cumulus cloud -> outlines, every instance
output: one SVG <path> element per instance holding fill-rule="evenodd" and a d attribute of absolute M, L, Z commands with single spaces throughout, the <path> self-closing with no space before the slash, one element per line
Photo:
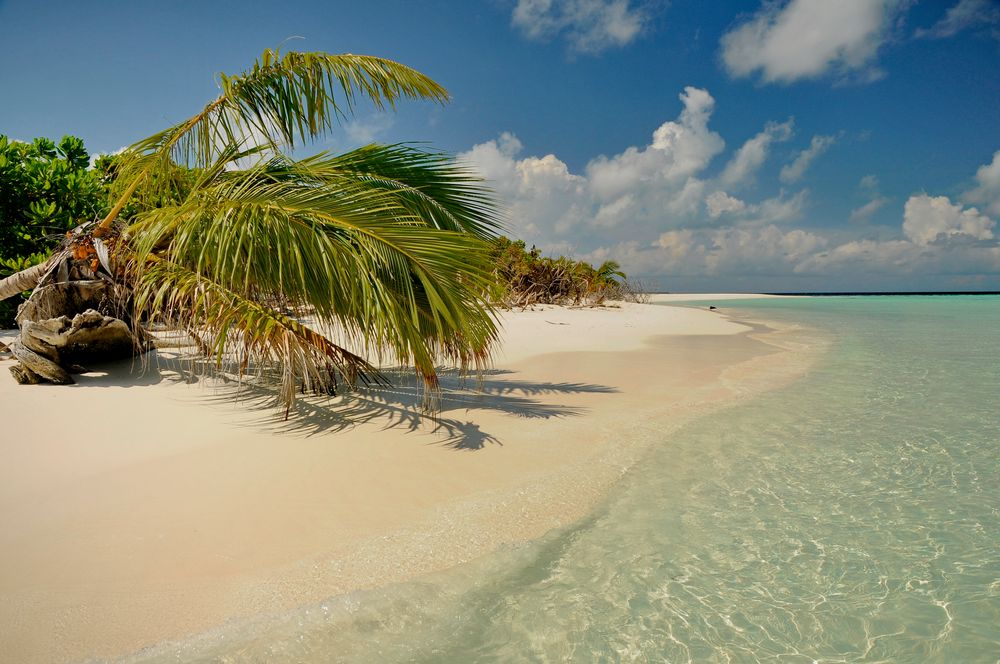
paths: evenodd
<path fill-rule="evenodd" d="M 746 218 L 745 222 L 754 224 L 783 223 L 800 219 L 807 204 L 809 191 L 804 189 L 791 196 L 786 196 L 783 191 L 776 197 L 763 200 L 760 204 L 751 207 L 752 215 Z"/>
<path fill-rule="evenodd" d="M 709 195 L 705 200 L 706 208 L 710 217 L 716 219 L 722 215 L 728 213 L 739 213 L 744 211 L 747 207 L 744 201 L 734 197 L 730 196 L 723 191 L 716 191 Z"/>
<path fill-rule="evenodd" d="M 597 250 L 587 256 L 592 260 L 603 260 L 611 256 L 638 273 L 705 276 L 791 273 L 800 261 L 826 246 L 828 242 L 827 238 L 799 229 L 785 230 L 773 225 L 752 228 L 730 227 L 718 229 L 681 229 L 664 231 L 650 244 L 628 241 Z"/>
<path fill-rule="evenodd" d="M 768 123 L 765 129 L 744 143 L 727 165 L 720 176 L 721 181 L 725 186 L 735 187 L 746 183 L 751 180 L 756 172 L 768 157 L 771 144 L 788 140 L 792 136 L 793 119 L 789 120 L 783 123 Z"/>
<path fill-rule="evenodd" d="M 793 267 L 799 260 L 826 245 L 827 240 L 817 235 L 798 229 L 787 231 L 770 225 L 759 228 L 728 228 L 712 232 L 707 236 L 708 248 L 705 257 L 705 267 L 709 274 L 741 272 L 745 274 L 763 271 L 772 272 Z"/>
<path fill-rule="evenodd" d="M 987 25 L 1000 22 L 1000 8 L 996 5 L 995 0 L 961 0 L 947 10 L 946 15 L 929 29 L 918 29 L 915 33 L 915 37 L 922 38 L 942 39 L 951 37 L 966 29 L 982 25 Z"/>
<path fill-rule="evenodd" d="M 572 52 L 596 54 L 612 47 L 622 47 L 634 41 L 642 32 L 649 19 L 648 13 L 643 6 L 632 6 L 631 0 L 518 0 L 512 15 L 512 25 L 528 38 L 542 40 L 561 36 L 566 39 Z"/>
<path fill-rule="evenodd" d="M 476 145 L 469 151 L 458 156 L 460 160 L 473 166 L 491 185 L 510 207 L 508 212 L 515 233 L 527 239 L 551 238 L 551 229 L 565 227 L 572 222 L 574 207 L 584 200 L 584 178 L 570 173 L 567 165 L 552 154 L 539 157 L 516 158 L 522 148 L 521 143 L 513 134 L 503 133 L 500 138 Z"/>
<path fill-rule="evenodd" d="M 984 275 L 1000 271 L 1000 246 L 996 243 L 983 243 L 966 246 L 957 246 L 945 244 L 923 245 L 904 240 L 892 240 L 880 241 L 865 239 L 840 243 L 831 250 L 818 252 L 798 264 L 793 271 L 797 274 L 848 275 L 870 274 L 875 275 L 898 276 L 914 275 L 925 278 L 930 275 L 943 276 L 959 275 L 958 279 L 949 279 L 947 283 L 959 283 L 973 281 Z M 976 275 L 972 280 L 968 275 Z"/>
<path fill-rule="evenodd" d="M 963 195 L 963 200 L 968 203 L 979 204 L 983 205 L 990 214 L 1000 216 L 1000 149 L 994 153 L 991 163 L 981 166 L 977 171 L 975 178 L 977 186 Z"/>
<path fill-rule="evenodd" d="M 522 156 L 523 145 L 510 133 L 477 145 L 459 157 L 478 169 L 508 204 L 511 231 L 543 246 L 595 247 L 624 232 L 649 235 L 684 224 L 713 225 L 722 217 L 727 224 L 760 225 L 784 223 L 800 217 L 807 201 L 807 191 L 784 193 L 757 201 L 745 201 L 726 193 L 725 186 L 747 181 L 765 159 L 771 142 L 786 139 L 791 133 L 791 122 L 770 124 L 740 148 L 719 179 L 704 176 L 714 157 L 724 149 L 724 139 L 708 127 L 715 103 L 708 91 L 688 86 L 679 97 L 683 107 L 677 119 L 664 122 L 653 133 L 647 145 L 629 147 L 617 154 L 596 156 L 577 174 L 556 155 Z"/>
<path fill-rule="evenodd" d="M 800 219 L 808 201 L 808 190 L 804 189 L 791 196 L 787 196 L 782 190 L 778 196 L 766 199 L 754 204 L 749 204 L 720 190 L 712 192 L 705 199 L 705 207 L 710 218 L 717 219 L 725 215 L 732 222 L 747 226 L 784 223 Z"/>
<path fill-rule="evenodd" d="M 725 143 L 718 134 L 708 129 L 708 122 L 714 109 L 714 98 L 705 90 L 687 86 L 679 97 L 684 107 L 677 121 L 664 122 L 654 133 L 650 145 L 645 148 L 631 147 L 611 158 L 600 156 L 587 165 L 587 174 L 596 195 L 607 201 L 630 189 L 639 180 L 653 181 L 660 180 L 677 183 L 704 169 L 712 159 L 724 149 Z"/>
<path fill-rule="evenodd" d="M 812 139 L 809 147 L 799 153 L 793 162 L 783 167 L 780 173 L 780 180 L 785 183 L 792 183 L 801 179 L 814 160 L 832 146 L 836 141 L 836 137 L 831 135 L 827 136 L 821 135 L 816 135 Z"/>
<path fill-rule="evenodd" d="M 932 196 L 923 193 L 910 196 L 905 205 L 901 229 L 903 238 L 885 240 L 863 239 L 841 242 L 828 251 L 820 251 L 800 262 L 794 270 L 799 274 L 840 274 L 863 273 L 886 275 L 958 275 L 956 283 L 965 283 L 971 274 L 977 278 L 1000 271 L 1000 245 L 994 233 L 995 221 L 975 208 L 965 208 L 944 196 Z M 873 192 L 878 185 L 873 176 L 867 184 Z M 876 205 L 883 198 L 877 198 L 867 205 Z"/>
<path fill-rule="evenodd" d="M 512 132 L 477 145 L 460 157 L 486 177 L 508 207 L 509 232 L 550 252 L 569 253 L 595 262 L 617 259 L 628 273 L 639 276 L 682 275 L 695 279 L 711 279 L 722 287 L 750 288 L 741 279 L 748 276 L 774 285 L 795 274 L 816 284 L 855 279 L 850 287 L 858 288 L 857 275 L 947 275 L 946 279 L 963 279 L 1000 272 L 1000 242 L 986 205 L 1000 200 L 1000 151 L 976 173 L 974 185 L 959 202 L 923 193 L 910 196 L 895 227 L 846 227 L 834 221 L 825 229 L 813 220 L 808 228 L 795 227 L 809 212 L 811 193 L 806 189 L 783 189 L 776 195 L 756 197 L 735 191 L 729 184 L 745 184 L 757 175 L 775 142 L 791 137 L 791 121 L 771 124 L 742 144 L 717 176 L 712 176 L 712 161 L 724 150 L 724 140 L 709 127 L 715 103 L 708 91 L 687 87 L 680 96 L 682 107 L 678 116 L 659 125 L 645 145 L 629 147 L 616 154 L 595 157 L 577 172 L 555 154 L 533 156 Z M 859 180 L 859 192 L 869 201 L 851 213 L 852 222 L 866 222 L 889 201 L 879 193 L 878 177 L 868 174 Z M 828 137 L 814 138 L 806 152 L 825 150 Z M 984 201 L 979 209 L 968 205 L 971 199 Z"/>
<path fill-rule="evenodd" d="M 995 222 L 975 208 L 963 209 L 961 205 L 953 204 L 948 197 L 942 196 L 932 197 L 925 194 L 910 196 L 904 207 L 903 232 L 908 239 L 917 244 L 923 245 L 957 239 L 968 238 L 979 240 L 988 240 L 994 237 L 992 232 Z"/>
<path fill-rule="evenodd" d="M 903 0 L 792 0 L 786 3 L 768 2 L 752 17 L 723 36 L 721 42 L 723 63 L 732 77 L 747 77 L 759 71 L 763 81 L 769 83 L 790 83 L 797 80 L 821 77 L 831 71 L 842 75 L 853 74 L 863 80 L 875 80 L 882 74 L 872 64 L 880 47 L 887 39 L 892 20 L 898 10 L 907 3 Z"/>

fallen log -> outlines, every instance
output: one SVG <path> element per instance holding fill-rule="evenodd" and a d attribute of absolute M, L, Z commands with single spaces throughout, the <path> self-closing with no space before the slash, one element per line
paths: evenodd
<path fill-rule="evenodd" d="M 30 377 L 32 373 L 48 382 L 62 385 L 71 384 L 75 382 L 66 370 L 58 364 L 25 346 L 19 338 L 9 345 L 13 355 L 30 374 L 21 373 L 20 375 Z M 19 379 L 19 373 L 14 373 L 15 379 Z"/>

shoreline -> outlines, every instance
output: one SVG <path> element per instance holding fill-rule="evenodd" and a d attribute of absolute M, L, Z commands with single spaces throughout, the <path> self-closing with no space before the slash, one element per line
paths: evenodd
<path fill-rule="evenodd" d="M 0 632 L 7 634 L 0 655 L 20 661 L 118 657 L 255 616 L 290 610 L 338 595 L 418 578 L 488 554 L 501 546 L 531 540 L 584 516 L 645 450 L 691 419 L 790 381 L 807 371 L 811 354 L 781 342 L 783 332 L 738 324 L 717 313 L 693 308 L 625 305 L 617 309 L 542 308 L 505 315 L 505 341 L 481 394 L 459 388 L 457 379 L 447 376 L 441 411 L 434 422 L 407 411 L 417 396 L 406 386 L 364 399 L 365 423 L 345 424 L 319 404 L 301 421 L 285 425 L 270 411 L 227 400 L 226 390 L 190 389 L 160 365 L 157 381 L 111 372 L 89 386 L 20 388 L 3 372 L 0 395 L 13 411 L 12 435 L 3 444 L 9 462 L 0 479 L 0 507 L 9 522 L 0 542 Z M 63 439 L 28 416 L 56 407 L 73 422 L 96 412 L 116 425 L 97 437 L 67 430 Z M 159 418 L 172 426 L 149 428 Z"/>

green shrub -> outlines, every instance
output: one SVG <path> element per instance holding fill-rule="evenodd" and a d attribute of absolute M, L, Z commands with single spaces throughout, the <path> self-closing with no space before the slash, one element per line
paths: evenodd
<path fill-rule="evenodd" d="M 500 237 L 494 243 L 492 254 L 495 264 L 494 273 L 497 277 L 498 289 L 495 299 L 503 307 L 523 307 L 540 304 L 598 305 L 609 299 L 636 301 L 641 297 L 629 284 L 618 263 L 614 261 L 606 261 L 597 268 L 584 261 L 579 261 L 563 256 L 555 258 L 543 257 L 535 246 L 528 250 L 524 241 Z"/>
<path fill-rule="evenodd" d="M 105 188 L 95 171 L 89 168 L 89 156 L 81 140 L 72 136 L 64 136 L 58 144 L 47 138 L 37 138 L 31 143 L 13 141 L 0 134 L 0 279 L 45 260 L 65 232 L 82 222 L 97 218 L 107 212 Z M 0 329 L 13 326 L 13 316 L 21 300 L 14 298 L 0 303 Z"/>

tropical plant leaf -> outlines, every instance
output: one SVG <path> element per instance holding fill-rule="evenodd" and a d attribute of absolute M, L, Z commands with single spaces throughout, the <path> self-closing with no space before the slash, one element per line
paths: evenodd
<path fill-rule="evenodd" d="M 366 384 L 386 384 L 382 374 L 367 361 L 335 343 L 323 335 L 271 306 L 207 280 L 193 271 L 170 261 L 158 259 L 139 272 L 134 282 L 133 298 L 137 310 L 190 332 L 217 367 L 231 369 L 240 376 L 276 373 L 280 375 L 280 400 L 288 410 L 293 403 L 297 389 L 331 393 L 340 383 L 353 387 L 360 381 Z"/>
<path fill-rule="evenodd" d="M 359 178 L 359 168 L 344 168 L 340 159 L 326 155 L 299 162 L 283 159 L 238 172 L 218 170 L 214 178 L 203 178 L 183 203 L 154 210 L 140 217 L 128 230 L 139 273 L 151 262 L 163 278 L 158 259 L 183 267 L 204 282 L 255 303 L 275 303 L 314 310 L 318 329 L 335 331 L 336 337 L 359 353 L 414 366 L 431 388 L 437 384 L 435 365 L 446 358 L 467 367 L 482 367 L 498 334 L 487 295 L 493 283 L 487 243 L 478 236 L 491 232 L 489 197 L 467 173 L 432 154 L 430 158 L 418 150 L 391 148 L 397 178 L 377 177 L 383 150 L 363 151 L 372 157 Z M 173 311 L 172 299 L 143 298 L 146 317 Z M 433 206 L 454 230 L 439 228 L 424 212 Z M 347 161 L 358 166 L 365 162 L 356 155 Z M 414 163 L 403 178 L 407 158 Z"/>
<path fill-rule="evenodd" d="M 396 100 L 404 98 L 448 101 L 446 90 L 428 77 L 406 66 L 387 59 L 364 55 L 292 52 L 282 55 L 276 51 L 266 50 L 250 71 L 232 77 L 220 74 L 222 94 L 194 116 L 135 144 L 119 156 L 115 195 L 118 202 L 102 223 L 103 230 L 117 217 L 128 198 L 141 189 L 149 193 L 150 188 L 169 186 L 171 171 L 178 165 L 188 168 L 209 168 L 228 152 L 266 147 L 275 154 L 326 134 L 341 120 L 352 114 L 359 98 L 366 98 L 378 109 L 395 107 Z"/>

